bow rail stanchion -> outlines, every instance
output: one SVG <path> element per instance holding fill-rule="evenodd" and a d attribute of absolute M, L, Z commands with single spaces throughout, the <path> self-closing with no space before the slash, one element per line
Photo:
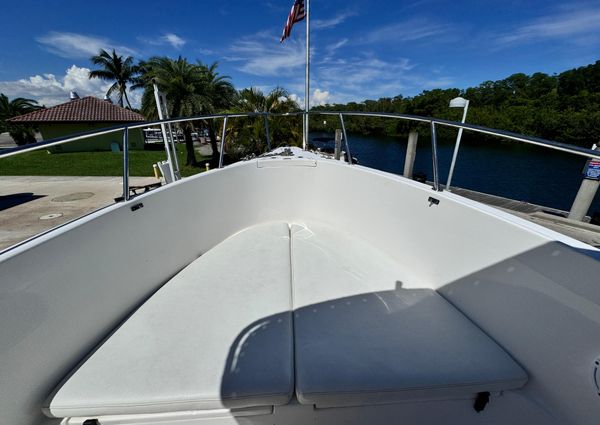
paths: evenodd
<path fill-rule="evenodd" d="M 451 184 L 454 171 L 460 146 L 463 131 L 462 127 L 458 129 L 457 139 L 456 140 L 452 158 L 448 175 L 446 182 L 446 190 L 450 191 Z M 449 107 L 454 108 L 463 108 L 463 113 L 461 123 L 465 123 L 470 101 L 461 97 L 456 97 L 449 102 Z"/>
<path fill-rule="evenodd" d="M 174 160 L 173 167 L 174 173 L 177 180 L 181 179 L 181 173 L 178 159 L 177 154 L 176 143 L 176 139 L 173 135 L 173 132 L 171 123 L 168 123 L 167 126 L 169 133 L 171 142 L 172 154 L 173 162 Z M 160 93 L 164 109 L 164 114 L 163 119 L 169 119 L 170 117 L 167 106 L 166 98 L 164 94 Z"/>
<path fill-rule="evenodd" d="M 432 150 L 433 186 L 434 191 L 440 191 L 442 190 L 439 183 L 438 156 L 437 158 L 437 142 L 436 125 L 435 121 L 431 121 L 431 136 Z"/>
<path fill-rule="evenodd" d="M 344 114 L 340 113 L 339 116 L 340 121 L 345 145 L 348 164 L 352 165 L 353 163 L 352 157 L 350 151 L 348 141 L 343 115 Z"/>
<path fill-rule="evenodd" d="M 122 145 L 123 153 L 123 178 L 122 182 L 123 190 L 123 200 L 127 201 L 130 199 L 129 188 L 129 130 L 127 126 L 123 130 L 123 141 Z"/>
<path fill-rule="evenodd" d="M 228 116 L 225 116 L 224 119 L 223 127 L 220 146 L 220 147 L 219 168 L 223 168 L 224 151 L 226 132 L 227 123 L 228 119 Z"/>
<path fill-rule="evenodd" d="M 176 181 L 176 175 L 174 167 L 174 162 L 172 153 L 168 138 L 166 125 L 170 126 L 172 121 L 165 117 L 163 108 L 162 103 L 162 97 L 157 85 L 153 83 L 155 101 L 156 103 L 159 120 L 165 148 L 170 176 L 172 182 Z M 171 140 L 173 143 L 172 135 L 171 133 Z M 166 181 L 169 179 L 165 179 Z"/>
<path fill-rule="evenodd" d="M 271 149 L 271 145 L 270 132 L 268 118 L 269 113 L 265 113 L 264 116 L 264 122 L 266 137 L 267 147 L 270 152 Z"/>

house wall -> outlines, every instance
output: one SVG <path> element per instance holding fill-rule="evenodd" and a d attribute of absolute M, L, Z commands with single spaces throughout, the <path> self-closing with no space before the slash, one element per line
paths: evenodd
<path fill-rule="evenodd" d="M 110 151 L 112 142 L 117 142 L 122 151 L 122 131 L 109 134 L 93 137 L 79 141 L 53 147 L 49 148 L 52 153 L 75 152 Z M 117 123 L 103 122 L 98 123 L 46 123 L 38 125 L 44 140 L 56 138 L 83 132 L 93 131 L 115 126 Z M 134 129 L 129 131 L 129 142 L 130 150 L 143 150 L 144 146 L 144 141 L 141 129 Z"/>

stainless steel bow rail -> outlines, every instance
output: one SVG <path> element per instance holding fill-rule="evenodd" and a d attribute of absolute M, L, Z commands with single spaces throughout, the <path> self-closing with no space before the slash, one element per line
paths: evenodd
<path fill-rule="evenodd" d="M 580 156 L 600 160 L 600 151 L 588 149 L 535 137 L 526 136 L 506 131 L 492 129 L 480 126 L 447 120 L 410 115 L 389 113 L 337 111 L 311 111 L 310 112 L 218 114 L 175 118 L 121 125 L 93 131 L 79 133 L 69 136 L 52 139 L 0 151 L 0 159 L 37 150 L 69 143 L 97 136 L 121 132 L 123 133 L 123 197 L 126 201 L 130 199 L 129 182 L 129 131 L 133 129 L 140 129 L 145 127 L 194 121 L 218 120 L 223 118 L 223 127 L 220 146 L 219 168 L 223 168 L 223 158 L 228 121 L 237 118 L 263 117 L 265 127 L 267 148 L 271 150 L 271 139 L 269 127 L 269 117 L 290 117 L 303 115 L 338 116 L 341 125 L 347 157 L 351 158 L 348 138 L 344 121 L 344 117 L 370 117 L 396 119 L 426 124 L 430 124 L 431 134 L 433 181 L 433 190 L 442 191 L 439 179 L 438 157 L 437 150 L 437 130 L 438 126 L 460 129 L 493 136 L 508 140 L 539 146 Z M 350 166 L 353 161 L 349 160 Z"/>

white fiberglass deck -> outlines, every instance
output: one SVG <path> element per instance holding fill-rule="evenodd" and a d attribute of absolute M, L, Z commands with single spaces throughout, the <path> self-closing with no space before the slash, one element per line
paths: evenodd
<path fill-rule="evenodd" d="M 600 409 L 600 273 L 599 250 L 484 205 L 390 174 L 302 153 L 301 157 L 268 157 L 243 162 L 188 178 L 92 214 L 0 254 L 0 409 L 3 423 L 32 425 L 61 423 L 80 424 L 101 417 L 100 424 L 298 425 L 302 424 L 519 425 L 596 425 Z M 480 414 L 473 408 L 477 393 L 491 392 L 491 401 Z"/>
<path fill-rule="evenodd" d="M 359 239 L 321 225 L 291 225 L 279 222 L 254 226 L 232 236 L 196 260 L 170 280 L 115 331 L 52 395 L 45 409 L 53 417 L 93 417 L 219 409 L 238 409 L 289 404 L 295 393 L 300 403 L 322 407 L 382 404 L 418 399 L 465 398 L 469 404 L 478 392 L 495 392 L 522 387 L 527 379 L 526 374 L 507 353 L 432 289 L 403 289 L 403 281 L 413 287 L 416 283 L 407 268 Z"/>

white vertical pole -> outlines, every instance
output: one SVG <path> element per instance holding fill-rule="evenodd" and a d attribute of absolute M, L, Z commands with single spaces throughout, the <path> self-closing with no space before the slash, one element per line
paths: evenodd
<path fill-rule="evenodd" d="M 123 183 L 123 200 L 127 202 L 130 198 L 129 183 L 129 146 L 128 135 L 129 129 L 125 126 L 123 134 Z"/>
<path fill-rule="evenodd" d="M 223 127 L 220 146 L 219 168 L 223 168 L 224 154 L 225 142 L 226 134 L 226 130 L 228 118 L 226 115 L 224 118 Z"/>
<path fill-rule="evenodd" d="M 305 82 L 305 113 L 303 123 L 303 149 L 306 150 L 308 146 L 309 130 L 309 119 L 308 114 L 310 106 L 310 35 L 310 0 L 306 0 L 306 59 Z"/>
<path fill-rule="evenodd" d="M 172 181 L 176 181 L 172 158 L 171 151 L 169 144 L 165 125 L 162 123 L 160 124 L 164 142 L 165 148 L 167 154 L 167 158 Z M 153 83 L 154 89 L 154 95 L 160 121 L 164 119 L 161 103 L 160 94 L 157 85 Z"/>
<path fill-rule="evenodd" d="M 180 179 L 180 170 L 177 155 L 175 140 L 173 133 L 171 124 L 169 123 L 167 127 L 171 142 L 170 144 L 172 149 L 172 158 L 174 161 L 173 168 L 176 179 Z M 159 92 L 159 96 L 161 100 L 161 111 L 163 111 L 163 119 L 169 119 L 170 117 L 168 112 L 166 96 L 162 93 Z"/>
<path fill-rule="evenodd" d="M 452 159 L 448 176 L 446 184 L 446 190 L 450 192 L 450 188 L 455 166 L 462 136 L 463 130 L 462 126 L 458 132 L 457 139 L 456 141 Z M 462 118 L 461 123 L 465 124 L 469 105 L 469 100 L 466 100 L 466 103 L 464 109 Z"/>

